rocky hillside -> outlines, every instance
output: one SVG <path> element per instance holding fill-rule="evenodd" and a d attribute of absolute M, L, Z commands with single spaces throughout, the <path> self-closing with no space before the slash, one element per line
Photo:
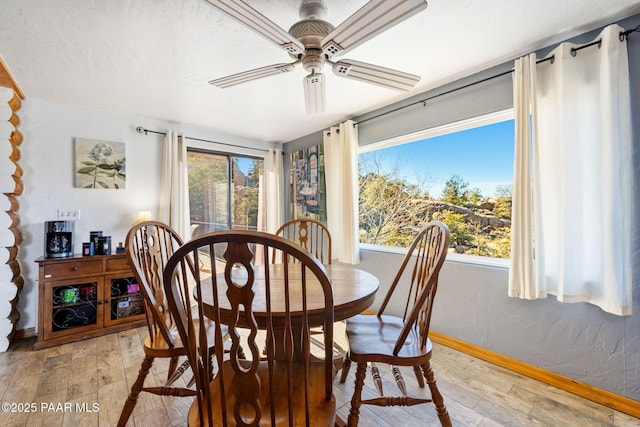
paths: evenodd
<path fill-rule="evenodd" d="M 483 205 L 480 213 L 467 208 L 432 199 L 414 199 L 411 208 L 404 211 L 398 222 L 403 224 L 402 229 L 412 230 L 419 229 L 427 222 L 434 219 L 441 219 L 443 212 L 447 211 L 466 216 L 466 222 L 470 223 L 478 230 L 488 233 L 492 230 L 510 226 L 511 221 L 491 214 L 489 201 Z"/>

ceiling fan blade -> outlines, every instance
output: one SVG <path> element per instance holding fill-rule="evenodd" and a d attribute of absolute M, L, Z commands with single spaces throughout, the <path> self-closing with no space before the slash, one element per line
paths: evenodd
<path fill-rule="evenodd" d="M 339 25 L 322 40 L 322 48 L 326 55 L 332 57 L 338 54 L 342 54 L 370 39 L 382 32 L 426 8 L 427 4 L 426 0 L 371 0 L 356 12 Z"/>
<path fill-rule="evenodd" d="M 204 0 L 208 3 L 217 8 L 251 29 L 284 49 L 290 54 L 296 56 L 304 52 L 304 45 L 280 27 L 241 0 Z"/>
<path fill-rule="evenodd" d="M 209 83 L 221 88 L 225 88 L 269 76 L 289 72 L 294 70 L 294 66 L 297 62 L 292 63 L 284 63 L 276 64 L 247 71 L 216 79 L 209 81 Z"/>
<path fill-rule="evenodd" d="M 306 113 L 310 115 L 320 113 L 325 111 L 326 98 L 325 93 L 325 83 L 323 74 L 314 72 L 304 78 L 304 93 L 305 97 Z"/>
<path fill-rule="evenodd" d="M 420 79 L 420 76 L 415 75 L 400 71 L 354 60 L 345 59 L 333 64 L 333 71 L 336 75 L 393 89 L 408 91 L 416 85 Z"/>

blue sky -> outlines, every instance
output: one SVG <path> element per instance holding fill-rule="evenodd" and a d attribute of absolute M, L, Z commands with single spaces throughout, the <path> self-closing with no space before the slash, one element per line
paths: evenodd
<path fill-rule="evenodd" d="M 495 195 L 496 185 L 511 185 L 513 178 L 514 129 L 513 119 L 506 121 L 387 148 L 373 152 L 361 154 L 362 156 L 379 154 L 383 170 L 387 172 L 392 168 L 399 165 L 399 177 L 413 184 L 420 182 L 415 177 L 426 183 L 426 189 L 432 197 L 439 198 L 446 181 L 456 174 L 468 183 L 468 189 L 478 188 L 485 197 Z"/>
<path fill-rule="evenodd" d="M 254 159 L 250 158 L 248 158 L 237 156 L 239 157 L 235 157 L 237 160 L 238 169 L 246 175 L 252 170 L 253 164 Z"/>
<path fill-rule="evenodd" d="M 469 189 L 478 188 L 485 197 L 494 196 L 497 185 L 511 185 L 513 177 L 514 120 L 505 121 L 383 149 L 375 152 L 366 153 L 361 156 L 378 154 L 382 164 L 383 171 L 387 172 L 392 168 L 399 165 L 400 178 L 415 184 L 423 181 L 432 198 L 440 198 L 445 183 L 455 174 L 460 175 L 468 184 Z M 238 157 L 238 167 L 246 174 L 252 167 L 253 159 Z"/>

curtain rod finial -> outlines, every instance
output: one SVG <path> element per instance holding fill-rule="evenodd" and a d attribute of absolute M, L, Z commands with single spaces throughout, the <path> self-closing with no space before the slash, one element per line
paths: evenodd
<path fill-rule="evenodd" d="M 145 130 L 142 126 L 138 126 L 135 129 L 138 133 L 142 134 L 143 132 L 146 136 L 147 132 L 146 129 Z"/>

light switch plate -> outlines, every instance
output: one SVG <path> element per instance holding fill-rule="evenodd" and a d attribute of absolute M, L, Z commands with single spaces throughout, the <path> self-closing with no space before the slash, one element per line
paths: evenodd
<path fill-rule="evenodd" d="M 66 221 L 79 220 L 80 218 L 80 210 L 79 208 L 77 209 L 58 209 L 57 212 L 57 219 Z"/>

